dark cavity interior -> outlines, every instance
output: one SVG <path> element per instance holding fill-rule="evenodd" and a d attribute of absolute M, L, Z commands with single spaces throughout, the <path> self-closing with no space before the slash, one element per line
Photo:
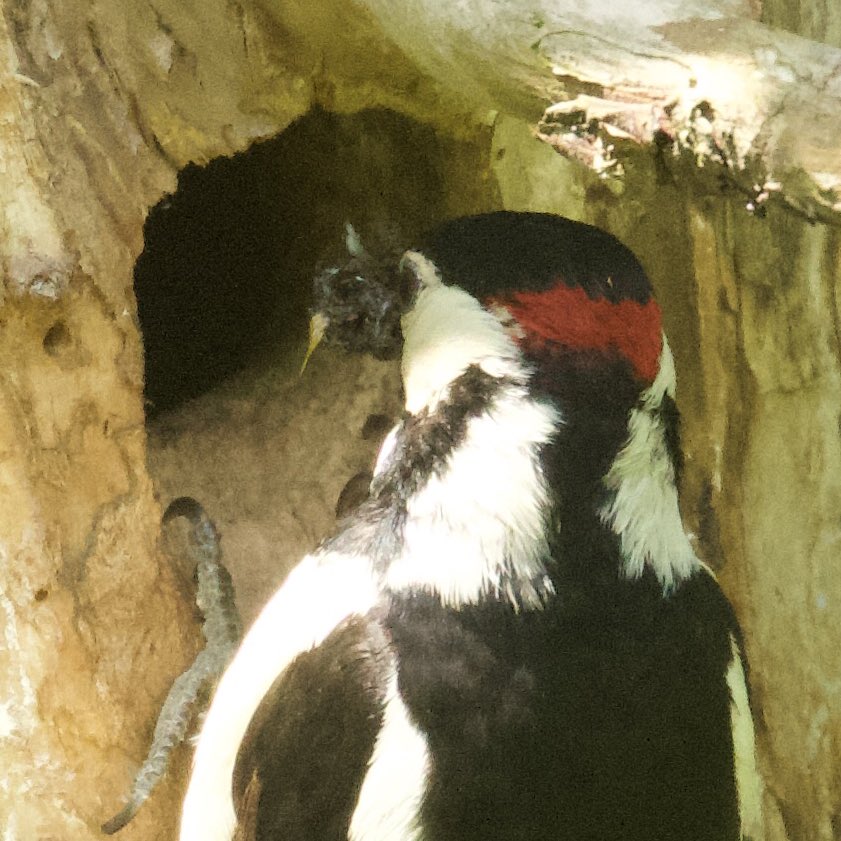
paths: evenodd
<path fill-rule="evenodd" d="M 410 239 L 441 218 L 478 209 L 489 201 L 482 179 L 481 144 L 442 140 L 427 126 L 382 109 L 341 116 L 318 109 L 307 114 L 274 139 L 257 143 L 245 152 L 201 166 L 190 165 L 181 172 L 176 192 L 151 209 L 144 228 L 145 247 L 135 267 L 135 288 L 145 348 L 145 396 L 149 416 L 180 405 L 248 366 L 270 363 L 279 354 L 298 351 L 305 340 L 311 282 L 320 261 L 342 258 L 344 222 L 351 221 L 362 234 Z M 462 184 L 468 172 L 472 184 Z"/>

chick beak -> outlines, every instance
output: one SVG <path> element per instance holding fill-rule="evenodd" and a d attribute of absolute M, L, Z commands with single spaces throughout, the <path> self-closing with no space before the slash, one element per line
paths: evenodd
<path fill-rule="evenodd" d="M 317 312 L 312 317 L 309 324 L 309 337 L 308 346 L 299 373 L 299 377 L 303 375 L 305 369 L 312 354 L 321 342 L 324 336 L 330 320 L 323 313 Z"/>

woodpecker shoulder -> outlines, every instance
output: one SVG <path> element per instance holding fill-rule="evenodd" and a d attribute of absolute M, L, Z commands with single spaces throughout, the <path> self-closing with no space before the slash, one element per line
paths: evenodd
<path fill-rule="evenodd" d="M 383 719 L 387 684 L 394 667 L 387 639 L 379 622 L 369 615 L 349 617 L 325 638 L 319 646 L 298 655 L 276 679 L 265 694 L 250 721 L 239 748 L 233 775 L 233 797 L 239 825 L 253 828 L 253 837 L 241 841 L 280 837 L 346 841 L 352 815 Z"/>

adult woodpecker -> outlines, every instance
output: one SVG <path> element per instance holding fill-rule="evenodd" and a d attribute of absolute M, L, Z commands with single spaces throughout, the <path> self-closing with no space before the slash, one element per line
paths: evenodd
<path fill-rule="evenodd" d="M 676 480 L 679 463 L 672 359 L 647 277 L 630 251 L 601 230 L 551 215 L 501 212 L 448 221 L 398 261 L 376 261 L 350 234 L 348 263 L 319 276 L 315 335 L 385 356 L 401 348 L 406 415 L 382 445 L 368 501 L 290 575 L 255 622 L 218 687 L 199 738 L 182 818 L 181 841 L 228 841 L 232 838 L 463 841 L 558 839 L 605 841 L 734 841 L 761 836 L 752 725 L 737 623 L 713 576 L 698 560 L 680 521 Z"/>

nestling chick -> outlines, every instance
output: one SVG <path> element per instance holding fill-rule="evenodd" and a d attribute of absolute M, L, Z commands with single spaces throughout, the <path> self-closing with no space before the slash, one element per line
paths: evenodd
<path fill-rule="evenodd" d="M 314 279 L 309 345 L 302 367 L 302 373 L 311 354 L 322 340 L 351 352 L 366 352 L 381 360 L 395 359 L 402 346 L 400 319 L 408 290 L 401 288 L 401 271 L 392 258 L 375 259 L 366 252 L 352 226 L 348 224 L 346 228 L 346 242 L 349 258 L 342 266 L 324 268 Z"/>

